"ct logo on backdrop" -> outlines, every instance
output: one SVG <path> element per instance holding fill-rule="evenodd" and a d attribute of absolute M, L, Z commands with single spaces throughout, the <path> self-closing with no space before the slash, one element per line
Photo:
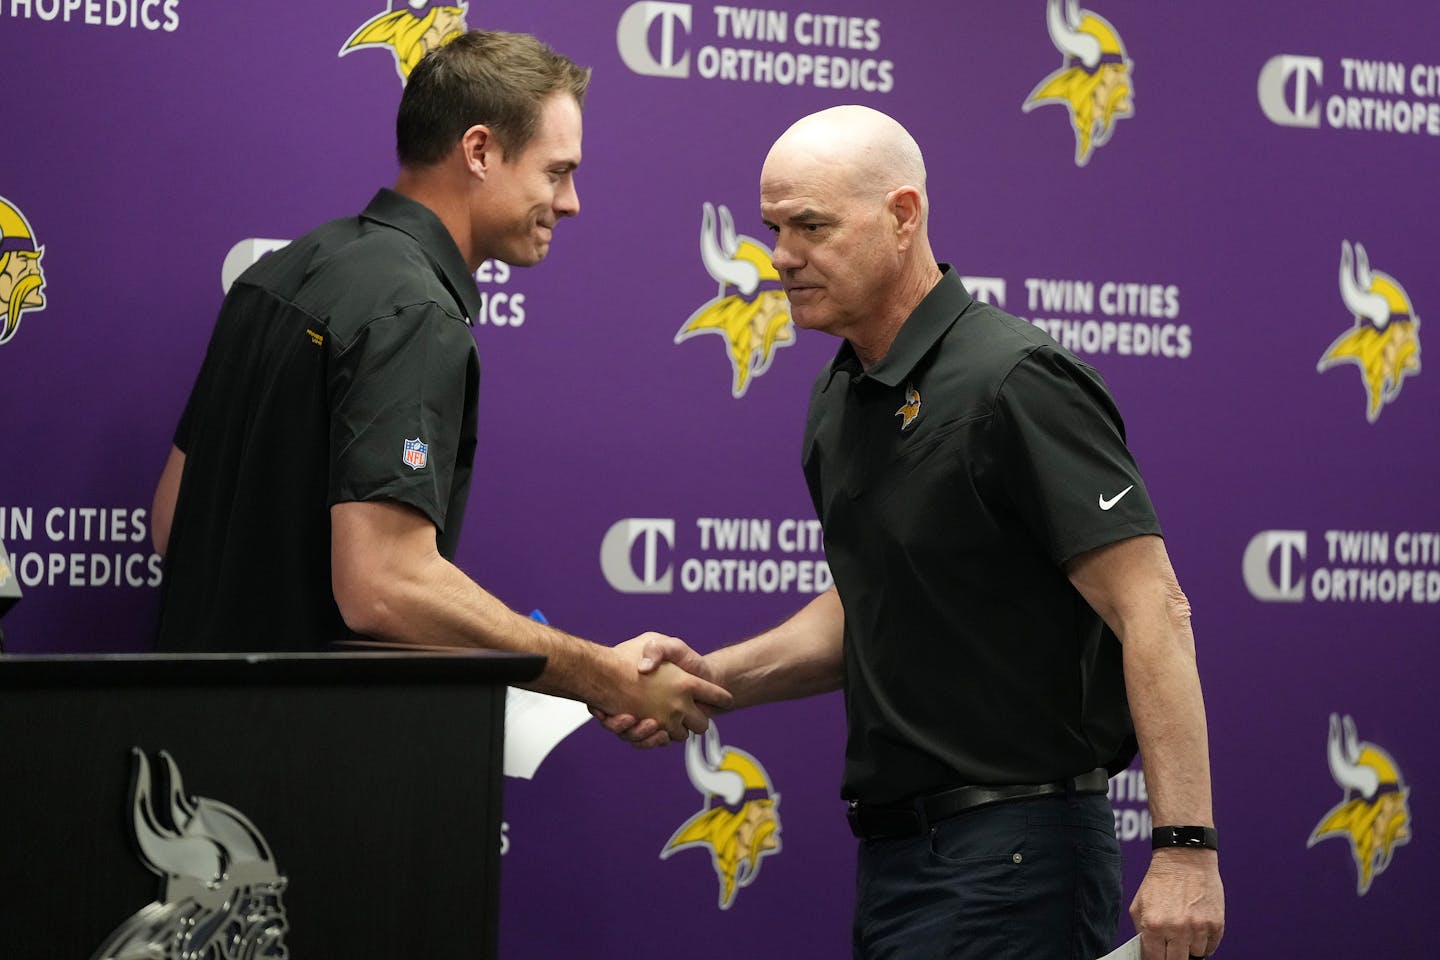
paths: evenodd
<path fill-rule="evenodd" d="M 1265 530 L 1255 535 L 1248 543 L 1242 559 L 1242 576 L 1249 592 L 1258 600 L 1269 602 L 1299 602 L 1305 599 L 1305 576 L 1304 563 L 1307 547 L 1307 533 L 1302 530 Z"/>
<path fill-rule="evenodd" d="M 391 0 L 389 9 L 371 18 L 355 30 L 339 51 L 338 57 L 363 48 L 387 48 L 394 57 L 398 75 L 404 83 L 414 68 L 427 53 L 467 31 L 465 17 L 469 4 L 438 2 L 431 0 Z"/>
<path fill-rule="evenodd" d="M 763 375 L 769 369 L 778 348 L 794 344 L 795 334 L 785 293 L 780 289 L 760 289 L 762 282 L 779 283 L 779 276 L 771 261 L 772 251 L 755 238 L 735 234 L 733 219 L 726 205 L 703 204 L 699 245 L 701 262 L 718 285 L 717 295 L 693 312 L 673 338 L 677 344 L 701 333 L 715 333 L 725 338 L 732 372 L 731 394 L 736 399 L 743 397 L 754 378 Z"/>
<path fill-rule="evenodd" d="M 618 521 L 609 528 L 602 541 L 600 553 L 600 562 L 603 574 L 613 588 L 621 593 L 656 594 L 670 593 L 673 589 L 673 565 L 666 563 L 662 572 L 659 556 L 659 544 L 662 539 L 667 548 L 673 549 L 675 541 L 675 520 L 668 518 L 628 518 Z M 637 574 L 632 556 L 637 540 L 643 540 L 641 569 Z"/>
<path fill-rule="evenodd" d="M 34 230 L 20 209 L 0 196 L 0 344 L 6 343 L 16 335 L 24 312 L 38 312 L 44 309 L 45 301 L 43 293 L 45 280 L 41 265 L 44 247 L 36 243 Z"/>
<path fill-rule="evenodd" d="M 1319 90 L 1323 77 L 1323 63 L 1317 56 L 1279 55 L 1270 59 L 1261 70 L 1257 83 L 1257 97 L 1262 110 L 1268 119 L 1276 125 L 1305 128 L 1318 128 L 1320 124 Z"/>
<path fill-rule="evenodd" d="M 1048 0 L 1047 23 L 1051 41 L 1064 57 L 1063 65 L 1036 85 L 1021 107 L 1025 113 L 1045 104 L 1062 105 L 1068 110 L 1076 139 L 1075 162 L 1077 166 L 1086 166 L 1095 149 L 1107 143 L 1113 133 L 1116 120 L 1133 116 L 1132 63 L 1114 26 L 1100 15 L 1079 8 L 1077 0 Z"/>
<path fill-rule="evenodd" d="M 1355 723 L 1351 717 L 1331 714 L 1327 753 L 1331 775 L 1345 795 L 1316 825 L 1307 843 L 1307 849 L 1326 839 L 1341 839 L 1348 842 L 1357 873 L 1357 895 L 1364 895 L 1370 888 L 1374 879 L 1389 866 L 1395 848 L 1409 842 L 1411 819 L 1408 803 L 1409 790 L 1394 759 L 1376 744 L 1358 740 Z"/>
<path fill-rule="evenodd" d="M 617 24 L 617 49 L 626 65 L 634 72 L 641 75 L 675 78 L 689 77 L 690 56 L 688 50 L 681 50 L 677 57 L 676 30 L 677 23 L 686 36 L 690 33 L 692 8 L 689 4 L 666 2 L 659 0 L 644 0 L 629 5 Z M 658 18 L 661 22 L 658 31 L 660 42 L 659 59 L 651 52 L 650 39 L 653 24 Z"/>
<path fill-rule="evenodd" d="M 712 721 L 703 738 L 692 733 L 686 742 L 685 763 L 688 779 L 702 797 L 702 808 L 675 831 L 660 853 L 662 860 L 685 848 L 707 849 L 719 884 L 719 909 L 730 909 L 740 889 L 750 885 L 759 875 L 763 858 L 780 852 L 779 794 L 775 791 L 766 770 L 753 755 L 733 747 L 721 747 L 716 724 Z"/>
<path fill-rule="evenodd" d="M 1318 373 L 1348 362 L 1359 368 L 1366 395 L 1366 418 L 1371 423 L 1376 422 L 1383 408 L 1398 398 L 1405 378 L 1420 373 L 1419 319 L 1406 292 L 1392 276 L 1370 269 L 1364 246 L 1346 241 L 1342 242 L 1339 278 L 1341 298 L 1352 315 L 1353 326 L 1336 338 L 1317 363 Z"/>

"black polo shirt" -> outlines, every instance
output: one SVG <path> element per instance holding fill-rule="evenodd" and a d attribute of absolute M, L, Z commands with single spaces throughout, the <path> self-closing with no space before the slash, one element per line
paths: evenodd
<path fill-rule="evenodd" d="M 440 553 L 452 558 L 463 519 L 475 448 L 479 363 L 470 323 L 480 308 L 478 289 L 450 234 L 430 209 L 389 190 L 380 191 L 361 215 L 326 224 L 257 262 L 236 281 L 224 301 L 205 359 L 173 439 L 186 458 L 166 559 L 158 639 L 161 650 L 198 651 L 312 650 L 348 635 L 332 596 L 329 507 L 338 502 L 386 500 L 409 504 L 435 523 Z"/>
<path fill-rule="evenodd" d="M 845 611 L 844 661 L 848 732 L 844 795 L 872 803 L 893 802 L 962 784 L 1046 782 L 1104 766 L 1118 771 L 1134 756 L 1133 734 L 1123 687 L 1119 642 L 1068 581 L 1061 565 L 1082 552 L 1135 535 L 1160 533 L 1152 506 L 1125 442 L 1122 421 L 1098 373 L 1060 347 L 1043 330 L 971 298 L 947 264 L 941 280 L 905 322 L 885 358 L 864 372 L 847 341 L 813 386 L 803 450 L 804 471 L 824 532 L 826 552 Z"/>

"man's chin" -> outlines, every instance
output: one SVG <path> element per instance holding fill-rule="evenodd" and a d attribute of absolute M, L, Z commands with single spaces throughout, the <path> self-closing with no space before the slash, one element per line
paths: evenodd
<path fill-rule="evenodd" d="M 541 244 L 522 254 L 511 255 L 499 258 L 509 265 L 522 268 L 534 266 L 543 260 L 548 252 L 549 244 Z"/>
<path fill-rule="evenodd" d="M 796 326 L 805 329 L 824 329 L 827 324 L 825 316 L 819 311 L 791 303 L 790 308 L 791 319 Z"/>

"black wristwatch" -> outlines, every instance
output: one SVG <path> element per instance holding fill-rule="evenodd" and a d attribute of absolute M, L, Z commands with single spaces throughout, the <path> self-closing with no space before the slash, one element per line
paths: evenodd
<path fill-rule="evenodd" d="M 1171 847 L 1194 848 L 1218 850 L 1216 829 L 1212 827 L 1192 826 L 1165 826 L 1152 828 L 1152 850 Z"/>

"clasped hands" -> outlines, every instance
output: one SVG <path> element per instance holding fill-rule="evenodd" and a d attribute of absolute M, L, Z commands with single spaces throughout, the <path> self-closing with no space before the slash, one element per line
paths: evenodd
<path fill-rule="evenodd" d="M 615 646 L 611 651 L 617 659 L 615 666 L 616 681 L 611 695 L 590 705 L 591 712 L 607 729 L 638 748 L 649 748 L 685 740 L 687 732 L 702 733 L 708 728 L 711 714 L 730 708 L 732 697 L 719 683 L 704 658 L 679 639 L 650 631 Z"/>

